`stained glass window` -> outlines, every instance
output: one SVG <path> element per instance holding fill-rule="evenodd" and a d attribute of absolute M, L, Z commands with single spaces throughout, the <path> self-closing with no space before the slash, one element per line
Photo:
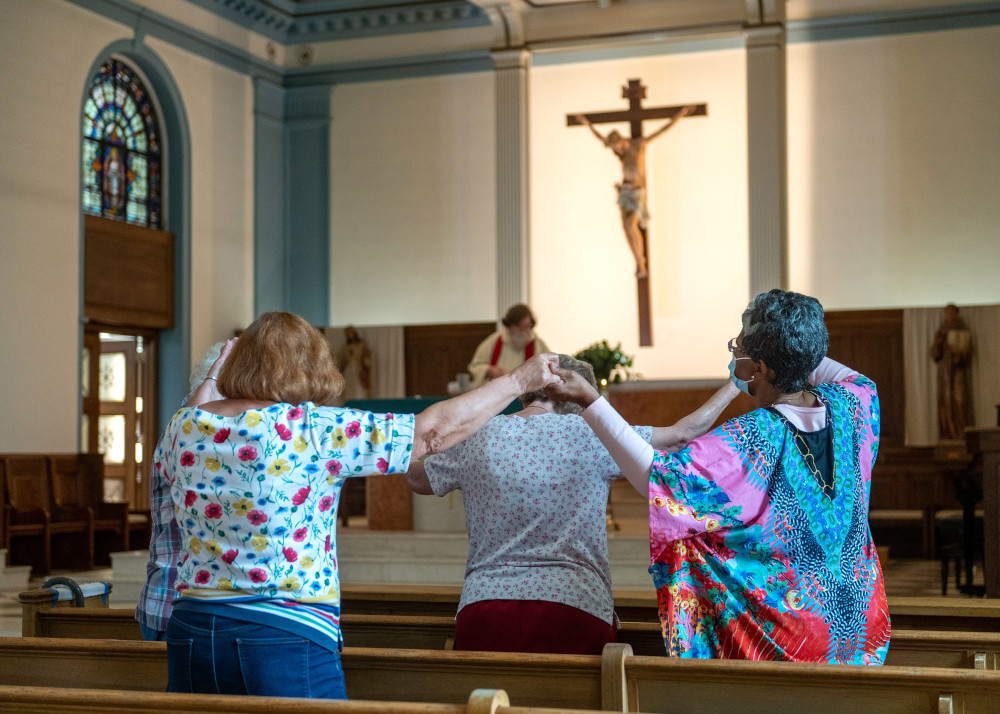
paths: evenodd
<path fill-rule="evenodd" d="M 84 106 L 82 166 L 83 170 L 82 209 L 87 213 L 154 228 L 162 228 L 161 191 L 162 166 L 159 122 L 148 92 L 134 71 L 120 60 L 110 59 L 103 63 L 93 80 Z"/>

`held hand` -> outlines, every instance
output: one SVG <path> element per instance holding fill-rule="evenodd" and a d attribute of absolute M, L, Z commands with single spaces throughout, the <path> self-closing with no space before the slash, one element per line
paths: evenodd
<path fill-rule="evenodd" d="M 207 377 L 216 380 L 237 341 L 237 337 L 226 341 L 221 349 L 218 357 L 209 370 Z"/>
<path fill-rule="evenodd" d="M 558 355 L 551 353 L 542 353 L 534 356 L 509 373 L 520 385 L 521 394 L 541 389 L 560 380 L 555 371 L 558 367 Z"/>
<path fill-rule="evenodd" d="M 566 401 L 574 403 L 586 408 L 600 397 L 599 392 L 585 379 L 579 374 L 571 370 L 556 368 L 556 374 L 560 377 L 558 381 L 545 388 L 545 393 L 553 401 Z"/>

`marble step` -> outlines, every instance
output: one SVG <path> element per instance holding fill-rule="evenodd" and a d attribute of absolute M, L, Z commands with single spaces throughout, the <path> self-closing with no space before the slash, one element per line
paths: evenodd
<path fill-rule="evenodd" d="M 338 535 L 338 558 L 342 583 L 384 583 L 461 585 L 464 579 L 468 543 L 466 533 L 390 532 L 343 532 Z M 648 572 L 649 546 L 648 537 L 611 536 L 609 540 L 609 554 L 613 584 L 616 589 L 643 590 L 653 588 Z"/>
<path fill-rule="evenodd" d="M 437 585 L 459 585 L 463 584 L 468 544 L 466 533 L 342 531 L 338 536 L 338 554 L 341 582 L 350 584 L 383 583 Z M 652 585 L 648 570 L 649 543 L 646 537 L 625 537 L 612 535 L 609 539 L 609 552 L 614 588 L 631 590 L 652 590 Z M 112 582 L 111 605 L 116 608 L 134 605 L 145 580 L 148 551 L 132 551 L 112 554 Z"/>

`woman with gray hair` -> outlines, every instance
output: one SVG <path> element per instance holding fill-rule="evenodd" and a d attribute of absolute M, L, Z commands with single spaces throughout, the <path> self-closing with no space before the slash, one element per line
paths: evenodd
<path fill-rule="evenodd" d="M 658 592 L 659 612 L 667 654 L 680 657 L 758 659 L 881 665 L 888 650 L 890 627 L 882 574 L 868 524 L 870 479 L 879 441 L 880 407 L 874 382 L 825 356 L 828 342 L 822 307 L 814 297 L 773 289 L 754 298 L 742 315 L 742 331 L 729 342 L 731 382 L 754 398 L 758 408 L 723 425 L 671 455 L 639 441 L 617 413 L 590 386 L 569 372 L 548 393 L 586 407 L 584 417 L 615 457 L 625 477 L 650 500 L 651 573 Z"/>
<path fill-rule="evenodd" d="M 460 488 L 465 507 L 469 544 L 465 581 L 456 619 L 456 649 L 584 654 L 600 654 L 605 643 L 615 641 L 617 632 L 607 545 L 606 510 L 610 485 L 622 472 L 581 417 L 576 403 L 553 400 L 542 390 L 520 396 L 524 408 L 515 414 L 497 416 L 462 442 L 421 462 L 412 462 L 406 480 L 417 494 L 441 496 Z M 669 451 L 706 432 L 738 391 L 726 385 L 700 409 L 669 428 L 635 427 L 631 432 L 640 443 Z M 560 354 L 559 366 L 596 390 L 592 366 Z"/>

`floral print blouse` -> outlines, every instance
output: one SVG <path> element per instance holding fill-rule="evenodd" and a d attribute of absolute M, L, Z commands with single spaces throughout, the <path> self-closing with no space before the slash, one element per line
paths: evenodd
<path fill-rule="evenodd" d="M 342 485 L 347 477 L 406 472 L 409 468 L 414 432 L 413 414 L 380 414 L 307 404 L 277 404 L 226 418 L 191 406 L 175 413 L 154 455 L 154 468 L 168 481 L 182 540 L 176 587 L 186 597 L 206 598 L 213 601 L 282 600 L 338 606 L 340 599 L 336 543 L 336 511 Z"/>

